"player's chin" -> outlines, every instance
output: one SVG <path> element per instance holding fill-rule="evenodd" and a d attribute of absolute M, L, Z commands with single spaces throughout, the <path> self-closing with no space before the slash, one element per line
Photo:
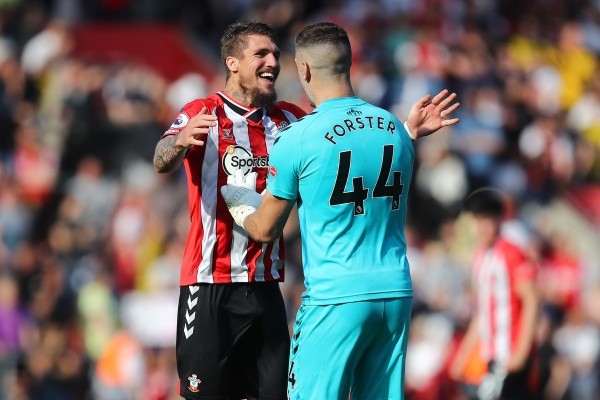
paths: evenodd
<path fill-rule="evenodd" d="M 258 86 L 260 91 L 266 93 L 275 93 L 275 81 L 261 80 Z"/>
<path fill-rule="evenodd" d="M 277 94 L 274 87 L 272 89 L 268 90 L 263 89 L 258 91 L 254 96 L 256 105 L 262 107 L 267 107 L 271 106 L 276 103 L 277 98 Z"/>

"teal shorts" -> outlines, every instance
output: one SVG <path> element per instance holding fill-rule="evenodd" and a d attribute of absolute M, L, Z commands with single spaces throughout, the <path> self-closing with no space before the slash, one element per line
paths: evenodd
<path fill-rule="evenodd" d="M 291 400 L 306 400 L 319 399 L 336 400 L 361 399 L 366 400 L 403 399 L 405 359 L 410 321 L 412 301 L 411 296 L 402 298 L 382 299 L 331 305 L 310 306 L 302 304 L 298 311 L 292 339 L 288 375 L 288 395 Z"/>

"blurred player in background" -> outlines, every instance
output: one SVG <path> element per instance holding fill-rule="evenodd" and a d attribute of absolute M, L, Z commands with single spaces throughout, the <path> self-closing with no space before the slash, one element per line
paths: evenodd
<path fill-rule="evenodd" d="M 450 373 L 454 379 L 463 380 L 462 375 L 469 356 L 474 354 L 488 366 L 486 374 L 480 384 L 475 398 L 483 400 L 492 400 L 500 398 L 508 400 L 536 399 L 539 382 L 535 365 L 534 346 L 535 327 L 538 320 L 538 297 L 535 285 L 536 269 L 527 252 L 518 241 L 503 233 L 502 226 L 506 216 L 507 200 L 498 190 L 484 188 L 474 192 L 465 200 L 464 211 L 472 213 L 474 220 L 474 228 L 479 247 L 473 259 L 473 286 L 476 298 L 475 312 L 465 335 L 460 345 Z"/>
<path fill-rule="evenodd" d="M 296 62 L 300 79 L 311 103 L 317 108 L 280 134 L 270 156 L 268 189 L 261 201 L 253 186 L 254 176 L 237 173 L 222 192 L 237 223 L 245 228 L 254 239 L 267 243 L 278 238 L 293 205 L 298 203 L 306 290 L 294 326 L 288 376 L 288 391 L 291 399 L 373 399 L 403 399 L 403 375 L 412 300 L 412 286 L 406 254 L 405 228 L 407 195 L 412 174 L 414 151 L 412 139 L 430 134 L 442 127 L 456 123 L 459 119 L 445 119 L 459 104 L 450 104 L 455 97 L 443 91 L 432 99 L 427 96 L 414 105 L 404 126 L 394 115 L 355 97 L 350 81 L 351 49 L 347 34 L 341 27 L 331 23 L 321 23 L 305 27 L 296 38 Z"/>
<path fill-rule="evenodd" d="M 282 238 L 266 244 L 251 240 L 243 229 L 235 225 L 218 190 L 236 170 L 258 173 L 256 184 L 259 192 L 265 189 L 269 153 L 278 131 L 305 114 L 300 108 L 285 102 L 276 102 L 275 82 L 280 71 L 279 50 L 275 43 L 275 34 L 267 24 L 254 22 L 238 22 L 229 26 L 221 39 L 221 55 L 227 71 L 225 89 L 204 99 L 197 99 L 185 105 L 176 120 L 157 143 L 153 164 L 158 172 L 171 172 L 177 170 L 183 161 L 187 175 L 191 224 L 181 267 L 176 353 L 181 396 L 188 399 L 236 399 L 247 398 L 286 399 L 286 371 L 289 353 L 289 335 L 284 303 L 278 284 L 284 278 Z"/>

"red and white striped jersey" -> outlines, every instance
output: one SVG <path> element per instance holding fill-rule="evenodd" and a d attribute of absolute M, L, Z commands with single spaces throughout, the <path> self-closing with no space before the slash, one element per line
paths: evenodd
<path fill-rule="evenodd" d="M 522 304 L 516 293 L 517 286 L 524 281 L 533 281 L 535 277 L 535 268 L 522 249 L 504 238 L 500 238 L 492 246 L 478 251 L 474 259 L 474 282 L 477 293 L 477 306 L 479 318 L 479 327 L 482 355 L 485 361 L 493 360 L 502 364 L 506 363 L 513 352 L 522 329 L 519 325 L 522 309 Z"/>
<path fill-rule="evenodd" d="M 209 113 L 217 117 L 217 126 L 211 128 L 203 146 L 194 146 L 189 150 L 184 159 L 188 188 L 188 196 L 191 225 L 184 252 L 180 276 L 180 286 L 198 283 L 215 283 L 281 281 L 284 277 L 284 253 L 283 238 L 268 244 L 256 242 L 249 238 L 244 230 L 235 224 L 220 193 L 220 187 L 226 184 L 227 176 L 232 174 L 238 169 L 257 172 L 257 192 L 262 192 L 266 187 L 269 152 L 279 131 L 306 113 L 302 109 L 290 103 L 280 102 L 270 111 L 260 108 L 249 108 L 240 104 L 223 93 L 218 92 L 204 99 L 197 99 L 185 105 L 175 121 L 163 136 L 177 134 L 205 105 Z"/>

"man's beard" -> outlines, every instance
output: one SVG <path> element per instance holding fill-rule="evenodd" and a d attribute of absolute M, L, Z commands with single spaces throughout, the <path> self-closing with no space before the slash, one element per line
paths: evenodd
<path fill-rule="evenodd" d="M 256 78 L 249 78 L 245 79 L 241 77 L 239 84 L 240 93 L 243 98 L 246 99 L 247 105 L 251 107 L 264 108 L 269 109 L 273 107 L 277 99 L 277 95 L 274 86 L 272 91 L 264 91 L 257 85 Z"/>
<path fill-rule="evenodd" d="M 277 99 L 277 94 L 275 90 L 271 92 L 262 92 L 259 88 L 255 88 L 247 89 L 248 98 L 252 99 L 252 103 L 250 106 L 267 108 L 268 109 L 273 107 Z"/>

